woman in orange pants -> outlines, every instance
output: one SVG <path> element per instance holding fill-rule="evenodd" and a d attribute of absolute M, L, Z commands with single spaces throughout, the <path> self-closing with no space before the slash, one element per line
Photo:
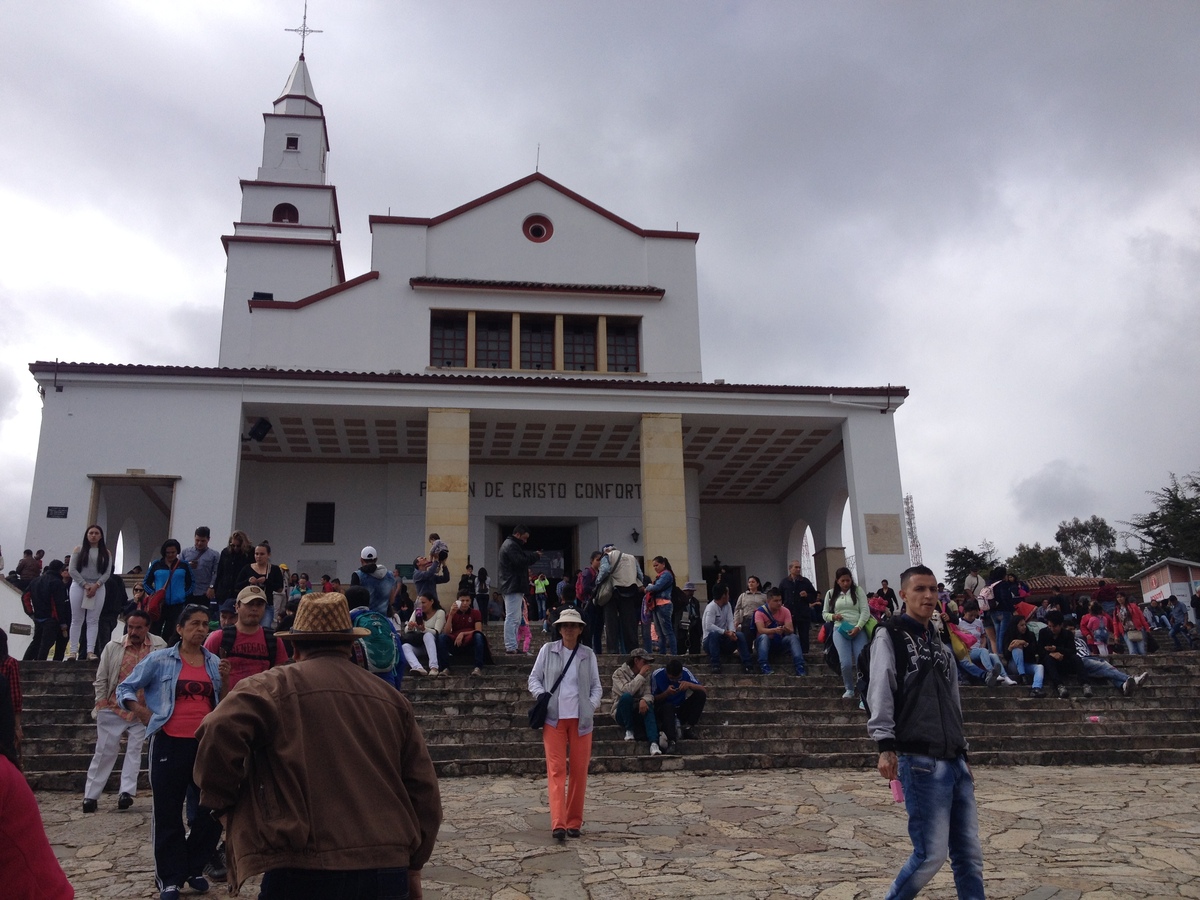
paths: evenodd
<path fill-rule="evenodd" d="M 561 640 L 542 645 L 528 680 L 529 691 L 537 698 L 546 693 L 551 693 L 543 734 L 546 759 L 552 835 L 558 841 L 580 836 L 592 742 L 593 717 L 601 702 L 602 692 L 595 655 L 591 649 L 580 644 L 584 623 L 577 610 L 568 608 L 561 613 L 557 621 Z"/>

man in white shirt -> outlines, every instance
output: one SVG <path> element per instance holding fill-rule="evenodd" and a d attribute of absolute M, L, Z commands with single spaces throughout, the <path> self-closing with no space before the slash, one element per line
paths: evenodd
<path fill-rule="evenodd" d="M 714 598 L 705 608 L 703 615 L 703 645 L 710 658 L 711 672 L 718 673 L 722 672 L 721 653 L 738 651 L 744 672 L 750 672 L 748 643 L 743 634 L 734 627 L 733 612 L 729 602 L 727 585 L 717 584 L 714 588 Z"/>

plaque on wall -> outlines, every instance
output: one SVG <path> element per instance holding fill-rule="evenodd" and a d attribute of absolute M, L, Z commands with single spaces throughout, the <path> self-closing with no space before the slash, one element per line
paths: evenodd
<path fill-rule="evenodd" d="M 68 518 L 68 507 L 62 506 L 49 506 L 47 512 L 47 518 L 56 519 L 64 519 Z"/>
<path fill-rule="evenodd" d="M 864 514 L 864 520 L 867 543 L 867 553 L 874 555 L 905 555 L 901 518 L 899 514 Z"/>

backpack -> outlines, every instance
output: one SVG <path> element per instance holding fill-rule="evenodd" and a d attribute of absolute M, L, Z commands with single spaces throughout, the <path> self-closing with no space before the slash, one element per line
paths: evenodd
<path fill-rule="evenodd" d="M 688 600 L 687 596 L 677 583 L 672 586 L 670 597 L 672 605 L 675 609 L 686 609 L 688 604 Z"/>
<path fill-rule="evenodd" d="M 222 628 L 222 638 L 218 655 L 222 659 L 229 657 L 232 653 L 237 634 L 237 625 L 230 625 Z M 274 666 L 278 651 L 278 640 L 273 629 L 263 627 L 267 650 L 267 663 L 269 668 Z M 249 658 L 259 658 L 257 657 L 245 657 Z"/>
<path fill-rule="evenodd" d="M 355 642 L 362 649 L 362 661 L 364 668 L 375 674 L 388 673 L 394 669 L 399 659 L 399 653 L 394 625 L 384 616 L 371 610 L 360 614 L 354 619 L 354 626 L 364 628 L 372 632 L 367 636 L 359 639 Z"/>
<path fill-rule="evenodd" d="M 880 629 L 885 630 L 892 642 L 893 655 L 896 661 L 897 690 L 893 694 L 894 717 L 898 722 L 903 699 L 905 677 L 917 652 L 914 638 L 895 622 L 890 620 L 879 625 L 876 629 L 877 636 Z M 858 657 L 857 664 L 858 676 L 856 684 L 856 692 L 869 717 L 871 714 L 867 698 L 870 681 L 871 649 L 876 640 L 883 639 L 877 637 L 868 642 Z M 923 680 L 930 670 L 927 668 L 918 673 L 918 678 Z"/>
<path fill-rule="evenodd" d="M 994 594 L 995 587 L 1002 582 L 998 581 L 982 588 L 976 598 L 981 614 L 989 611 L 995 599 Z"/>

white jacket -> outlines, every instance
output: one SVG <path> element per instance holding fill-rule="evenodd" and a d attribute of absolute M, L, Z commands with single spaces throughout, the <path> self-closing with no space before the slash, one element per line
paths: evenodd
<path fill-rule="evenodd" d="M 115 691 L 120 682 L 119 671 L 125 648 L 125 638 L 110 641 L 102 651 L 94 683 L 95 703 L 91 711 L 92 719 L 96 718 L 98 706 Z M 153 634 L 146 634 L 151 651 L 166 648 L 165 639 Z"/>

